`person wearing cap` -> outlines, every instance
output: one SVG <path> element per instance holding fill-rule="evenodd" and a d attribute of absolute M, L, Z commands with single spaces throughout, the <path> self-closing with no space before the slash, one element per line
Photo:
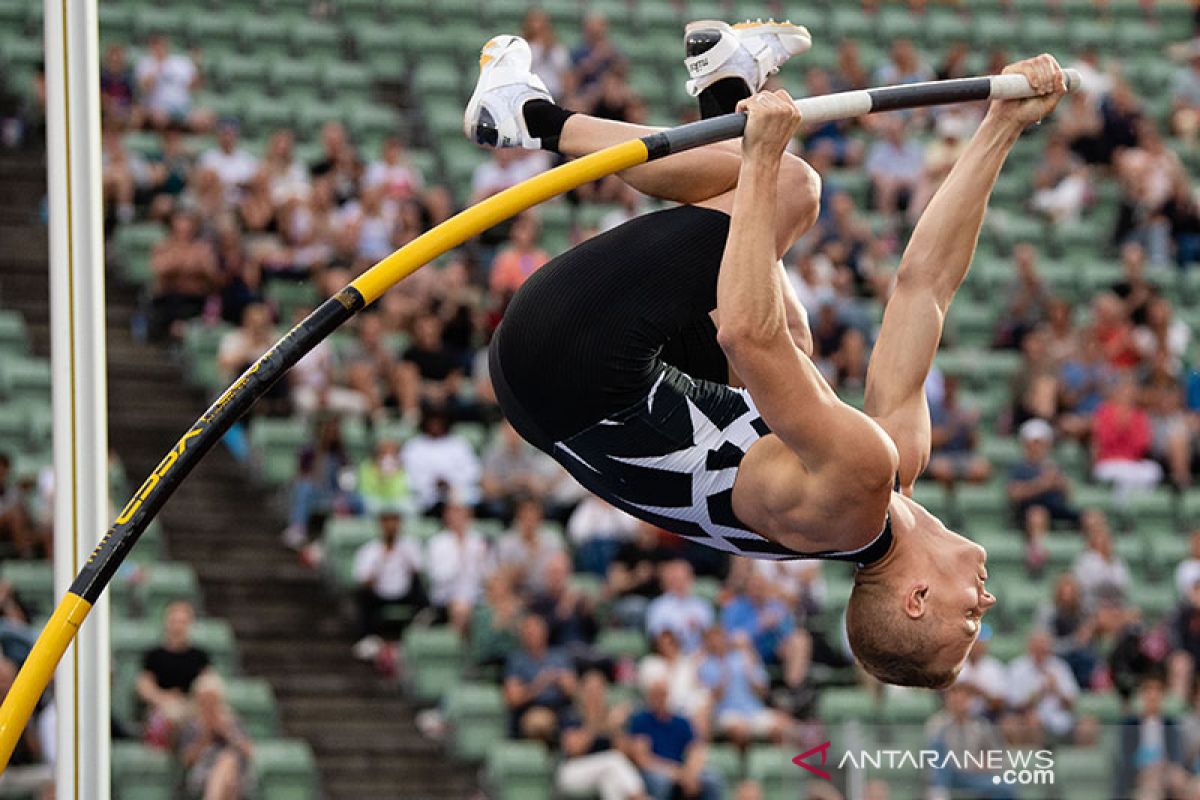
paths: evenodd
<path fill-rule="evenodd" d="M 1051 425 L 1038 417 L 1024 422 L 1019 430 L 1023 458 L 1010 469 L 1007 491 L 1014 514 L 1027 534 L 1029 566 L 1039 568 L 1045 559 L 1044 538 L 1055 520 L 1077 526 L 1080 520 L 1080 512 L 1070 503 L 1070 485 L 1068 479 L 1051 457 L 1054 434 Z"/>
<path fill-rule="evenodd" d="M 379 652 L 384 634 L 397 635 L 404 627 L 390 622 L 386 610 L 400 606 L 418 610 L 428 604 L 420 577 L 424 561 L 420 545 L 414 538 L 402 536 L 402 518 L 399 506 L 382 506 L 377 513 L 379 529 L 377 538 L 360 546 L 355 554 L 352 575 L 357 588 L 356 593 L 361 639 L 355 646 L 355 655 L 364 659 L 374 658 Z"/>

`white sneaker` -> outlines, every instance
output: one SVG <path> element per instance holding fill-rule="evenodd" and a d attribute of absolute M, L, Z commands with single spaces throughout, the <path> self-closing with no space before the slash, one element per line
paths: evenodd
<path fill-rule="evenodd" d="M 529 134 L 522 112 L 525 102 L 534 99 L 553 100 L 544 83 L 531 69 L 532 56 L 528 43 L 520 37 L 511 35 L 499 35 L 488 41 L 482 48 L 479 61 L 480 75 L 464 115 L 464 131 L 468 139 L 481 145 L 496 147 L 520 147 L 530 149 L 540 149 L 541 140 Z"/>
<path fill-rule="evenodd" d="M 359 640 L 352 648 L 352 654 L 357 660 L 364 661 L 374 661 L 385 645 L 383 641 L 378 635 L 368 635 Z"/>
<path fill-rule="evenodd" d="M 762 21 L 749 21 L 732 25 L 719 21 L 701 20 L 689 23 L 685 29 L 685 64 L 691 77 L 687 84 L 688 93 L 694 97 L 716 81 L 730 77 L 742 78 L 753 93 L 759 91 L 766 82 L 790 58 L 808 50 L 812 43 L 811 35 L 805 27 L 788 22 Z"/>

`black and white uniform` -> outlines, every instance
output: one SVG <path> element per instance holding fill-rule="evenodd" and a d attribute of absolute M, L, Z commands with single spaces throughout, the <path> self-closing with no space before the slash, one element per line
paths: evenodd
<path fill-rule="evenodd" d="M 490 373 L 502 410 L 520 434 L 561 463 L 582 485 L 615 506 L 692 541 L 730 553 L 764 559 L 819 558 L 869 563 L 883 556 L 891 544 L 890 526 L 866 547 L 850 552 L 797 553 L 758 535 L 739 520 L 732 507 L 733 486 L 741 460 L 752 445 L 769 431 L 747 390 L 727 386 L 728 366 L 709 314 L 715 308 L 717 279 L 730 221 L 722 211 L 682 206 L 641 216 L 593 238 L 552 260 L 528 279 L 514 297 L 489 349 Z"/>

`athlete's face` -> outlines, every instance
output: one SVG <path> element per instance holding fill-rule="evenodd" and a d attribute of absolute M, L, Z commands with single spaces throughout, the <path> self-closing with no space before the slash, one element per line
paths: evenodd
<path fill-rule="evenodd" d="M 986 588 L 986 551 L 977 544 L 942 527 L 938 530 L 926 531 L 924 536 L 930 547 L 929 575 L 921 602 L 913 604 L 912 598 L 906 599 L 906 611 L 923 604 L 922 613 L 935 623 L 934 637 L 941 645 L 937 648 L 936 665 L 956 671 L 964 662 L 979 634 L 982 618 L 997 600 Z"/>

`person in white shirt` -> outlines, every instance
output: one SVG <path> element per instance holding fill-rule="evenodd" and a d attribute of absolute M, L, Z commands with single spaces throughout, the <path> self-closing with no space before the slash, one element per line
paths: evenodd
<path fill-rule="evenodd" d="M 1175 584 L 1180 599 L 1189 597 L 1193 586 L 1200 580 L 1200 528 L 1192 532 L 1190 539 L 1190 548 L 1188 558 L 1180 562 L 1175 571 Z"/>
<path fill-rule="evenodd" d="M 1074 730 L 1076 721 L 1073 706 L 1080 689 L 1067 663 L 1052 653 L 1052 641 L 1049 633 L 1043 630 L 1035 630 L 1028 639 L 1026 654 L 1016 659 L 1008 668 L 1009 704 L 1017 712 L 1030 715 L 1044 734 L 1056 741 L 1069 740 Z"/>
<path fill-rule="evenodd" d="M 135 78 L 149 125 L 160 130 L 173 126 L 183 126 L 193 131 L 205 131 L 211 126 L 213 120 L 211 112 L 193 109 L 191 93 L 201 82 L 201 74 L 192 59 L 184 54 L 171 54 L 169 40 L 164 35 L 156 34 L 149 39 L 147 52 L 136 65 Z"/>
<path fill-rule="evenodd" d="M 491 568 L 492 561 L 489 543 L 472 525 L 473 516 L 469 508 L 452 496 L 446 503 L 443 513 L 444 529 L 430 538 L 426 550 L 426 572 L 429 582 L 429 594 L 431 603 L 461 634 L 466 635 L 474 606 L 481 598 L 485 579 Z"/>
<path fill-rule="evenodd" d="M 423 565 L 423 555 L 419 544 L 415 539 L 401 536 L 402 522 L 400 512 L 393 508 L 383 508 L 378 513 L 379 537 L 358 547 L 354 558 L 352 576 L 357 587 L 356 597 L 359 615 L 360 632 L 363 638 L 355 647 L 355 654 L 365 659 L 373 658 L 378 652 L 384 635 L 394 636 L 403 631 L 387 623 L 383 612 L 390 606 L 410 606 L 415 610 L 428 604 L 419 578 Z"/>
<path fill-rule="evenodd" d="M 497 566 L 508 573 L 521 591 L 540 593 L 545 587 L 546 568 L 552 558 L 564 551 L 564 544 L 559 534 L 543 525 L 544 519 L 542 506 L 536 498 L 527 496 L 519 498 L 516 502 L 512 529 L 501 537 L 497 546 Z"/>
<path fill-rule="evenodd" d="M 474 171 L 472 179 L 472 191 L 470 204 L 476 203 L 539 174 L 549 168 L 548 151 L 527 151 L 510 148 L 498 148 L 492 150 L 490 159 L 479 164 Z"/>
<path fill-rule="evenodd" d="M 459 501 L 473 507 L 479 500 L 481 467 L 478 457 L 465 438 L 449 432 L 449 419 L 444 411 L 434 409 L 426 412 L 421 421 L 421 433 L 406 443 L 401 452 L 401 460 L 410 480 L 410 487 L 421 509 L 427 511 L 446 500 L 449 493 L 457 495 Z"/>
<path fill-rule="evenodd" d="M 419 169 L 408 160 L 402 141 L 398 137 L 390 136 L 383 141 L 379 159 L 369 164 L 364 174 L 363 185 L 369 188 L 382 187 L 386 197 L 395 201 L 407 199 L 418 194 L 424 186 L 423 177 Z"/>
<path fill-rule="evenodd" d="M 1130 575 L 1125 562 L 1114 552 L 1112 539 L 1105 516 L 1097 513 L 1084 515 L 1083 524 L 1086 548 L 1076 560 L 1073 570 L 1084 596 L 1085 607 L 1092 608 L 1102 599 L 1121 601 L 1127 595 L 1130 585 Z"/>
<path fill-rule="evenodd" d="M 967 686 L 973 690 L 974 694 L 971 703 L 972 714 L 982 714 L 994 719 L 1002 713 L 1006 707 L 1009 689 L 1009 680 L 1005 664 L 988 652 L 992 633 L 991 626 L 985 623 L 981 628 L 980 635 L 968 655 L 967 661 L 959 675 L 957 684 Z"/>
<path fill-rule="evenodd" d="M 581 571 L 603 576 L 607 576 L 608 568 L 621 542 L 632 540 L 636 536 L 637 520 L 626 512 L 613 506 L 595 495 L 588 493 L 575 508 L 567 523 L 567 533 L 575 548 L 577 561 Z"/>
<path fill-rule="evenodd" d="M 222 119 L 217 125 L 217 148 L 211 149 L 202 154 L 198 163 L 199 169 L 210 170 L 216 174 L 223 187 L 227 203 L 234 204 L 240 198 L 242 187 L 248 184 L 258 172 L 259 164 L 255 157 L 239 145 L 239 122 L 231 119 Z"/>
<path fill-rule="evenodd" d="M 664 630 L 672 630 L 685 653 L 697 652 L 704 631 L 713 625 L 714 619 L 713 610 L 709 602 L 693 594 L 694 574 L 691 566 L 686 560 L 676 559 L 662 565 L 660 575 L 664 593 L 650 602 L 647 608 L 646 621 L 647 632 L 653 637 Z"/>
<path fill-rule="evenodd" d="M 708 689 L 700 682 L 699 673 L 700 655 L 699 651 L 688 654 L 682 651 L 678 637 L 669 629 L 665 628 L 653 637 L 653 651 L 640 661 L 638 667 L 637 683 L 643 692 L 656 683 L 664 680 L 669 687 L 668 705 L 672 712 L 688 718 L 694 726 L 700 728 L 701 738 L 707 738 L 707 732 L 711 699 Z"/>

